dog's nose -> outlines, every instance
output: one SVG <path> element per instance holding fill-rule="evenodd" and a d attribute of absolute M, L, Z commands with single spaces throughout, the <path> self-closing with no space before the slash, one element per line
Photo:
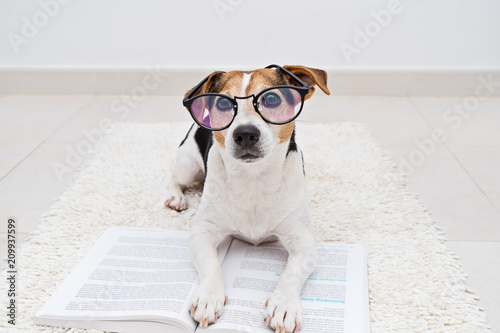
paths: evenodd
<path fill-rule="evenodd" d="M 254 145 L 259 141 L 260 135 L 260 131 L 256 126 L 252 125 L 241 125 L 237 127 L 233 133 L 233 138 L 236 144 L 243 147 L 250 147 Z"/>

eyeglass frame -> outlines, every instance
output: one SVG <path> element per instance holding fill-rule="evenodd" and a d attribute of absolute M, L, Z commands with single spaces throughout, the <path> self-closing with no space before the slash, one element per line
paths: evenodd
<path fill-rule="evenodd" d="M 252 94 L 248 96 L 231 98 L 231 97 L 223 94 L 215 93 L 206 93 L 194 96 L 193 96 L 200 87 L 205 83 L 206 83 L 212 74 L 209 75 L 201 81 L 198 85 L 193 88 L 183 100 L 183 104 L 188 110 L 193 119 L 199 126 L 212 131 L 220 131 L 228 128 L 233 122 L 237 115 L 238 107 L 237 99 L 247 99 L 253 96 L 253 106 L 255 110 L 260 116 L 262 119 L 268 123 L 276 125 L 283 125 L 294 121 L 301 113 L 305 101 L 305 97 L 309 91 L 309 86 L 292 73 L 279 65 L 273 64 L 264 68 L 278 68 L 287 74 L 297 82 L 303 86 L 301 87 L 286 85 L 279 85 L 267 88 L 263 90 L 256 95 Z M 258 109 L 257 104 L 258 98 L 267 91 L 280 88 L 290 88 L 298 91 L 302 99 L 300 110 L 289 120 L 282 122 L 277 122 L 271 121 L 265 118 Z M 234 114 L 231 120 L 227 126 L 215 129 L 209 128 L 199 122 L 196 118 L 191 110 L 192 103 L 198 98 L 204 96 L 220 96 L 225 98 L 232 102 L 234 110 Z"/>

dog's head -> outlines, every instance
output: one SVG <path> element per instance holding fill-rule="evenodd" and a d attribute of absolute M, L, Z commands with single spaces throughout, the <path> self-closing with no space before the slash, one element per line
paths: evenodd
<path fill-rule="evenodd" d="M 208 76 L 202 85 L 194 88 L 186 93 L 185 98 L 189 96 L 190 103 L 185 104 L 198 124 L 208 128 L 222 128 L 213 132 L 215 139 L 220 147 L 227 150 L 229 156 L 244 163 L 256 162 L 272 152 L 277 145 L 289 142 L 294 130 L 294 119 L 302 109 L 303 102 L 312 96 L 315 84 L 326 94 L 330 95 L 327 85 L 327 74 L 323 70 L 299 66 L 272 67 L 250 71 L 215 72 Z M 293 88 L 287 88 L 282 86 L 288 86 Z M 282 88 L 272 88 L 278 86 Z"/>

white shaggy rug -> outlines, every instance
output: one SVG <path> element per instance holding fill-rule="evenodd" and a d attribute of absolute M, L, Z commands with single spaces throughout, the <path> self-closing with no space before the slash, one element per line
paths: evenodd
<path fill-rule="evenodd" d="M 404 178 L 363 125 L 352 123 L 342 123 L 325 125 L 297 123 L 297 142 L 303 151 L 314 226 L 318 240 L 362 244 L 367 249 L 368 259 L 371 329 L 373 333 L 384 332 L 490 332 L 485 323 L 485 315 L 477 305 L 477 300 L 464 283 L 465 278 L 454 255 L 447 250 L 442 233 L 437 230 L 425 208 L 408 189 Z M 190 191 L 189 201 L 191 209 L 178 213 L 164 207 L 169 169 L 175 155 L 176 149 L 189 127 L 188 123 L 143 124 L 125 123 L 116 125 L 114 130 L 96 150 L 74 181 L 41 220 L 40 228 L 24 243 L 18 255 L 18 291 L 17 300 L 19 307 L 16 327 L 22 331 L 67 332 L 63 329 L 33 327 L 33 316 L 94 243 L 104 230 L 112 226 L 136 226 L 187 229 L 199 203 L 200 193 L 195 190 Z M 7 292 L 1 292 L 1 308 L 6 310 Z M 13 329 L 3 318 L 0 324 L 4 331 Z"/>

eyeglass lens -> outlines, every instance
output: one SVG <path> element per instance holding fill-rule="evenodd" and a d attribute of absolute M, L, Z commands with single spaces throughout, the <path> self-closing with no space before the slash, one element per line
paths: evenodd
<path fill-rule="evenodd" d="M 265 120 L 276 123 L 284 123 L 294 118 L 300 112 L 302 105 L 302 97 L 297 90 L 290 88 L 275 88 L 266 91 L 258 96 L 257 103 L 257 110 Z M 192 115 L 194 116 L 198 123 L 210 129 L 221 129 L 227 127 L 232 121 L 235 115 L 235 108 L 232 100 L 223 96 L 213 95 L 208 95 L 195 98 L 190 107 Z"/>

